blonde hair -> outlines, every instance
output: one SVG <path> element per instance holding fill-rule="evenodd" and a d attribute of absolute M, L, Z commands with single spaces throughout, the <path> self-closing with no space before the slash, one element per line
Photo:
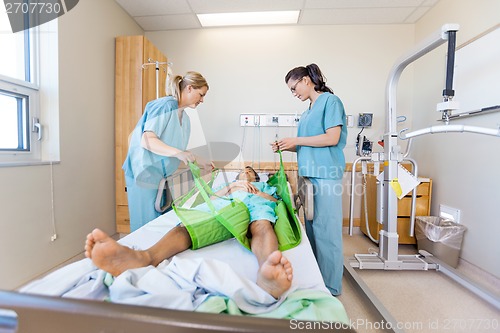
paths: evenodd
<path fill-rule="evenodd" d="M 189 71 L 183 76 L 178 75 L 172 76 L 167 77 L 167 83 L 166 96 L 172 96 L 179 101 L 180 99 L 181 92 L 186 86 L 191 85 L 195 89 L 199 89 L 203 87 L 209 88 L 208 84 L 206 80 L 199 72 Z"/>

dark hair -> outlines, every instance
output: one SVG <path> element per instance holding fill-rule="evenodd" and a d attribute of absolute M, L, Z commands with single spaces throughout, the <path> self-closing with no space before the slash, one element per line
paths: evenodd
<path fill-rule="evenodd" d="M 287 73 L 285 77 L 285 83 L 288 83 L 290 79 L 299 80 L 304 77 L 308 76 L 314 84 L 314 89 L 319 92 L 329 92 L 333 94 L 333 90 L 326 86 L 326 79 L 317 65 L 313 63 L 304 67 L 302 66 L 294 68 Z"/>
<path fill-rule="evenodd" d="M 250 170 L 254 173 L 255 177 L 255 181 L 257 182 L 260 182 L 260 177 L 258 173 L 250 166 L 245 166 L 244 170 L 245 169 L 252 169 Z M 237 181 L 240 175 L 243 171 L 240 171 L 236 177 L 236 179 Z"/>

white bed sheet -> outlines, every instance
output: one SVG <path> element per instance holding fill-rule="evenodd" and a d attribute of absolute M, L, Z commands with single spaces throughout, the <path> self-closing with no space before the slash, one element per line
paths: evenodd
<path fill-rule="evenodd" d="M 142 297 L 143 288 L 154 288 L 165 274 L 172 276 L 172 266 L 175 276 L 184 269 L 179 265 L 183 265 L 193 270 L 187 276 L 203 270 L 212 279 L 211 283 L 225 284 L 222 271 L 240 284 L 236 289 L 225 286 L 219 290 L 215 288 L 215 293 L 237 290 L 237 297 L 246 298 L 237 306 L 251 313 L 258 313 L 263 303 L 268 309 L 276 308 L 283 300 L 268 299 L 256 284 L 258 264 L 255 256 L 234 239 L 232 239 L 197 250 L 187 250 L 162 263 L 156 268 L 149 267 L 144 269 L 130 270 L 119 276 L 109 291 L 103 282 L 107 274 L 96 268 L 88 258 L 64 267 L 39 280 L 35 281 L 20 289 L 21 292 L 67 297 L 102 300 L 111 298 L 112 301 L 142 305 L 162 306 L 173 309 L 179 304 L 153 304 L 159 299 L 165 299 L 164 295 L 153 295 Z M 302 241 L 298 246 L 284 252 L 295 272 L 289 293 L 301 290 L 318 291 L 330 295 L 324 283 L 304 229 L 302 227 Z M 147 249 L 163 237 L 167 232 L 180 222 L 173 209 L 118 241 L 122 244 L 135 249 Z M 187 310 L 193 309 L 203 301 L 203 297 L 191 302 L 194 295 L 182 295 L 186 301 L 178 307 Z M 216 181 L 220 183 L 225 178 L 221 173 Z M 196 288 L 197 281 L 195 276 L 193 282 Z M 113 297 L 113 287 L 117 295 Z M 225 179 L 232 180 L 227 174 Z M 136 294 L 129 297 L 129 293 Z M 183 298 L 178 296 L 169 298 Z M 167 278 L 164 282 L 170 283 Z"/>
<path fill-rule="evenodd" d="M 177 255 L 180 259 L 195 259 L 200 258 L 215 259 L 229 264 L 237 274 L 244 276 L 253 281 L 257 280 L 258 263 L 254 254 L 249 251 L 245 248 L 235 239 L 230 239 L 220 243 L 196 250 L 187 250 Z M 302 240 L 300 244 L 294 248 L 283 252 L 284 254 L 291 263 L 294 270 L 294 274 L 292 284 L 292 288 L 297 289 L 311 289 L 320 291 L 329 292 L 324 283 L 316 261 L 308 240 L 304 229 L 302 229 Z M 120 240 L 123 245 L 139 249 L 146 249 L 156 242 L 169 230 L 180 222 L 174 212 L 170 211 L 130 234 Z"/>

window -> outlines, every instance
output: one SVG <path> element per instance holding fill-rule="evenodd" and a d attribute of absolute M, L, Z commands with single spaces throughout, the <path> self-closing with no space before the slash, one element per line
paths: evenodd
<path fill-rule="evenodd" d="M 37 48 L 38 28 L 33 28 L 12 34 L 7 13 L 0 10 L 0 60 L 0 163 L 6 164 L 40 161 L 40 143 L 42 131 L 39 121 L 39 85 L 37 76 L 38 70 L 37 66 L 38 56 Z"/>
<path fill-rule="evenodd" d="M 40 126 L 38 122 L 38 117 L 32 116 L 32 126 L 30 126 L 30 108 L 35 108 L 36 102 L 36 92 L 26 88 L 20 87 L 3 82 L 0 82 L 0 151 L 7 152 L 28 152 L 32 151 L 32 146 L 30 140 L 30 131 L 35 131 L 41 135 Z"/>

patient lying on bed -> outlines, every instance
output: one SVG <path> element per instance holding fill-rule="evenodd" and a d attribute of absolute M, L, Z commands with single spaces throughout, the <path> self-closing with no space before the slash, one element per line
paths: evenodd
<path fill-rule="evenodd" d="M 265 183 L 258 182 L 258 175 L 252 167 L 246 167 L 238 176 L 236 181 L 229 184 L 215 193 L 220 196 L 226 196 L 231 195 L 238 198 L 246 204 L 250 212 L 250 218 L 249 233 L 251 237 L 251 249 L 257 259 L 259 266 L 257 285 L 274 297 L 279 298 L 284 292 L 290 288 L 293 276 L 293 270 L 291 264 L 278 249 L 278 242 L 273 227 L 276 217 L 274 213 L 273 206 L 277 199 L 272 196 L 274 189 Z M 158 242 L 146 250 L 134 250 L 120 244 L 98 228 L 87 235 L 85 246 L 85 254 L 98 267 L 116 277 L 127 270 L 152 265 L 156 266 L 163 261 L 191 247 L 191 239 L 185 227 L 179 224 L 162 237 Z"/>

